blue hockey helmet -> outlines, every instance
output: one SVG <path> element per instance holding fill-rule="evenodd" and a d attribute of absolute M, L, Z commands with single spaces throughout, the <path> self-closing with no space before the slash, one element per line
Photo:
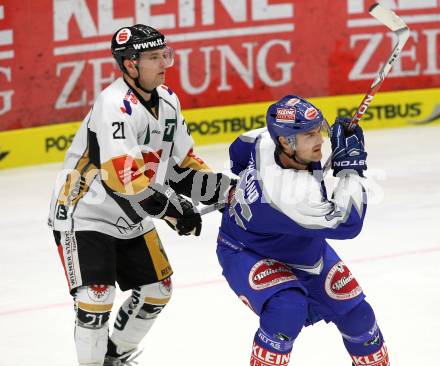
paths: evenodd
<path fill-rule="evenodd" d="M 266 116 L 266 122 L 268 131 L 272 139 L 278 147 L 279 143 L 278 136 L 285 136 L 294 149 L 295 139 L 295 134 L 304 133 L 314 129 L 327 123 L 322 113 L 319 109 L 305 99 L 298 96 L 288 95 L 273 104 L 268 108 Z"/>

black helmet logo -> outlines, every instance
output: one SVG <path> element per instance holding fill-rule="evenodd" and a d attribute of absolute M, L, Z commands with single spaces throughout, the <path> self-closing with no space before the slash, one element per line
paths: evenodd
<path fill-rule="evenodd" d="M 124 44 L 130 39 L 131 34 L 131 30 L 127 28 L 123 28 L 117 33 L 116 37 L 116 41 L 119 45 Z"/>

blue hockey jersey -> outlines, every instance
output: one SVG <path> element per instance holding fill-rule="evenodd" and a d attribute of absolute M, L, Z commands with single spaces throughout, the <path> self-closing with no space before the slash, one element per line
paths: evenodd
<path fill-rule="evenodd" d="M 245 133 L 234 141 L 229 150 L 233 174 L 241 175 L 231 205 L 223 214 L 219 237 L 219 241 L 238 248 L 245 248 L 262 256 L 284 262 L 295 268 L 318 273 L 322 267 L 322 255 L 327 244 L 326 239 L 347 239 L 355 237 L 361 230 L 366 210 L 366 191 L 364 187 L 365 178 L 352 174 L 341 177 L 333 193 L 332 199 L 328 199 L 322 179 L 321 165 L 317 163 L 314 172 L 282 168 L 277 162 L 275 156 L 275 145 L 266 129 L 262 128 Z"/>

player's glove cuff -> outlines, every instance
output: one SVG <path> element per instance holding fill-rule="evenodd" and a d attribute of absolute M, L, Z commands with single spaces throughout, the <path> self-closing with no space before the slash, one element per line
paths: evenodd
<path fill-rule="evenodd" d="M 335 123 L 331 126 L 331 134 L 332 156 L 331 165 L 333 169 L 333 175 L 338 176 L 356 173 L 363 177 L 363 171 L 367 169 L 366 159 L 368 155 L 364 149 L 364 139 L 362 130 L 360 126 L 356 125 L 353 131 L 349 131 L 348 128 L 350 121 L 349 119 L 345 119 L 337 118 Z"/>

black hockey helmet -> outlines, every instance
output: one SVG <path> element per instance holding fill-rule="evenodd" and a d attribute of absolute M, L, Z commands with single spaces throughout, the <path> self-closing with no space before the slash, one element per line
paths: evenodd
<path fill-rule="evenodd" d="M 164 35 L 152 27 L 141 24 L 137 24 L 129 27 L 124 27 L 115 32 L 112 38 L 111 47 L 112 54 L 118 64 L 120 69 L 124 72 L 126 71 L 122 61 L 125 59 L 138 59 L 140 52 L 158 49 L 165 48 L 166 44 Z"/>

